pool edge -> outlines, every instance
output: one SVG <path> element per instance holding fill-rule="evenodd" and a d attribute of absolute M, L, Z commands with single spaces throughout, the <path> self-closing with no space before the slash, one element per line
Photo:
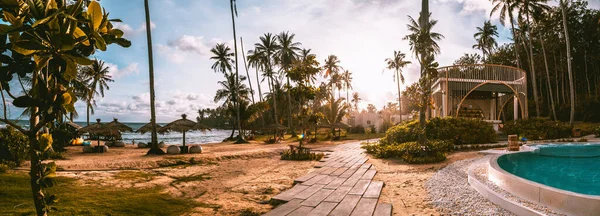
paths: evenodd
<path fill-rule="evenodd" d="M 595 196 L 582 194 L 555 188 L 525 179 L 508 172 L 500 167 L 496 160 L 502 155 L 491 156 L 488 162 L 488 179 L 504 190 L 522 198 L 538 204 L 546 206 L 558 212 L 569 215 L 588 216 L 597 215 L 600 210 L 600 196 Z"/>

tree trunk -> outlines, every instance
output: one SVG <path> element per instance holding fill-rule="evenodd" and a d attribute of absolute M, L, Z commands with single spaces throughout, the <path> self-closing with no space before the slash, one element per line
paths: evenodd
<path fill-rule="evenodd" d="M 291 93 L 290 95 L 291 88 L 289 76 L 287 78 L 287 88 L 288 88 L 286 92 L 287 92 L 288 106 L 288 127 L 291 131 L 292 136 L 296 136 L 294 128 L 292 127 L 293 123 L 292 116 L 292 108 Z M 288 72 L 290 71 L 286 70 L 286 74 L 288 74 Z"/>
<path fill-rule="evenodd" d="M 552 112 L 554 119 L 554 120 L 558 120 L 557 117 L 555 107 L 554 99 L 551 86 L 550 77 L 547 59 L 545 47 L 544 42 L 543 40 L 540 40 L 542 47 L 543 54 L 546 72 L 547 80 L 547 84 L 550 101 Z"/>
<path fill-rule="evenodd" d="M 87 112 L 87 116 L 86 114 L 87 122 L 88 127 L 90 124 L 90 106 L 92 106 L 88 103 L 86 104 L 87 106 L 86 105 Z"/>
<path fill-rule="evenodd" d="M 164 151 L 158 147 L 157 135 L 156 122 L 155 97 L 154 84 L 153 58 L 152 48 L 151 31 L 151 25 L 149 8 L 149 4 L 148 0 L 144 0 L 146 29 L 147 37 L 148 58 L 149 62 L 149 74 L 150 96 L 150 105 L 151 117 L 150 122 L 152 126 L 151 135 L 151 149 L 146 153 L 149 155 L 151 154 L 160 155 L 164 154 Z M 89 117 L 88 120 L 89 123 Z"/>
<path fill-rule="evenodd" d="M 259 93 L 259 99 L 261 103 L 263 101 L 262 96 L 261 85 L 259 84 L 261 84 L 259 80 L 258 68 L 256 68 L 256 73 L 257 85 Z"/>
<path fill-rule="evenodd" d="M 575 102 L 574 87 L 572 70 L 571 61 L 571 52 L 567 21 L 566 16 L 566 4 L 565 0 L 561 0 L 561 5 L 563 22 L 565 34 L 566 47 L 567 51 L 567 60 L 568 72 L 570 91 L 571 102 L 570 121 L 569 119 L 570 125 L 573 125 L 574 121 L 575 107 Z"/>
<path fill-rule="evenodd" d="M 588 99 L 591 99 L 591 89 L 590 78 L 588 73 L 587 56 L 587 51 L 584 50 L 584 61 L 586 76 L 587 85 L 588 95 Z"/>
<path fill-rule="evenodd" d="M 559 90 L 560 86 L 559 83 L 559 79 L 557 67 L 556 58 L 555 53 L 553 53 L 554 64 L 555 82 L 555 88 L 556 98 L 556 102 L 560 103 L 560 97 Z"/>
<path fill-rule="evenodd" d="M 242 53 L 244 62 L 245 69 L 247 76 L 247 78 L 249 83 L 249 87 L 251 92 L 251 97 L 253 105 L 255 103 L 254 92 L 252 85 L 251 79 L 250 78 L 247 64 L 245 54 L 243 42 L 243 38 L 241 37 L 240 37 Z"/>
<path fill-rule="evenodd" d="M 0 86 L 0 93 L 3 103 L 3 116 L 6 121 L 7 119 L 7 109 L 6 102 L 3 89 L 1 85 Z"/>
<path fill-rule="evenodd" d="M 34 114 L 38 112 L 38 107 L 30 107 L 31 111 L 29 122 L 29 126 L 30 130 L 26 135 L 27 135 L 29 141 L 30 149 L 29 147 L 30 161 L 30 182 L 32 195 L 34 202 L 35 209 L 38 216 L 42 216 L 47 215 L 46 209 L 44 207 L 43 201 L 45 196 L 39 183 L 38 180 L 42 177 L 41 162 L 38 152 L 40 151 L 40 147 L 36 136 L 38 131 L 31 131 L 36 127 L 39 122 L 39 118 Z"/>
<path fill-rule="evenodd" d="M 239 88 L 239 76 L 238 64 L 237 45 L 236 31 L 235 24 L 234 11 L 233 4 L 234 4 L 233 0 L 230 0 L 230 4 L 232 23 L 233 28 L 234 46 L 235 63 L 236 75 L 236 88 Z M 241 127 L 240 108 L 240 104 L 241 98 L 239 95 L 239 89 L 235 91 L 236 93 L 234 96 L 238 102 L 236 106 L 237 111 L 236 116 L 237 114 L 237 120 L 238 130 L 240 135 L 240 139 L 243 140 L 245 135 L 241 134 L 242 129 Z"/>
<path fill-rule="evenodd" d="M 419 123 L 420 129 L 418 137 L 419 144 L 427 144 L 426 129 L 426 116 L 425 118 L 427 102 L 426 96 L 423 96 L 421 100 L 421 105 L 419 111 Z M 423 27 L 427 26 L 429 22 L 429 0 L 422 0 L 422 5 L 420 25 Z M 421 79 L 424 79 L 426 75 L 424 72 L 424 68 L 422 64 L 425 57 L 426 53 L 420 53 L 421 63 L 421 69 L 420 73 Z M 422 88 L 426 88 L 423 85 Z"/>
<path fill-rule="evenodd" d="M 515 53 L 517 68 L 521 68 L 520 65 L 519 53 L 518 44 L 514 24 L 512 10 L 509 10 L 509 16 L 511 24 L 513 37 L 515 49 L 514 48 Z"/>
<path fill-rule="evenodd" d="M 400 79 L 400 73 L 398 69 L 396 69 L 397 84 L 398 92 L 398 97 L 399 121 L 401 124 L 402 120 L 402 114 L 401 97 Z"/>
<path fill-rule="evenodd" d="M 274 120 L 276 124 L 280 124 L 279 123 L 277 116 L 277 90 L 275 89 L 274 82 L 271 78 L 270 76 L 269 79 L 271 81 L 272 89 L 273 108 L 273 110 Z"/>
<path fill-rule="evenodd" d="M 540 118 L 540 112 L 538 94 L 537 82 L 537 78 L 535 70 L 534 58 L 533 51 L 533 41 L 534 43 L 533 37 L 529 29 L 527 29 L 527 33 L 529 37 L 529 52 L 530 58 L 531 70 L 533 89 L 533 93 L 536 111 L 536 117 Z M 531 24 L 528 11 L 527 9 L 526 11 L 527 22 L 529 26 Z"/>

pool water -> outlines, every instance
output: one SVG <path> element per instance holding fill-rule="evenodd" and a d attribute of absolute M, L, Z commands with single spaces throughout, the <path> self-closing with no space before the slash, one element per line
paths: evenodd
<path fill-rule="evenodd" d="M 525 152 L 500 156 L 497 161 L 501 168 L 513 174 L 526 179 L 556 188 L 583 194 L 600 196 L 600 144 L 550 144 L 534 146 L 538 149 L 533 152 Z"/>

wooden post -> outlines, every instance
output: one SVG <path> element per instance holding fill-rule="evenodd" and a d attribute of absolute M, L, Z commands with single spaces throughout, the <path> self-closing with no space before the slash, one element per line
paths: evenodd
<path fill-rule="evenodd" d="M 508 151 L 518 151 L 520 150 L 520 146 L 518 140 L 518 136 L 516 135 L 509 135 L 508 138 Z"/>

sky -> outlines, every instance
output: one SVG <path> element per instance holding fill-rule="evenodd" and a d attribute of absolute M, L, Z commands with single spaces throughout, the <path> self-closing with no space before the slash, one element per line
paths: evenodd
<path fill-rule="evenodd" d="M 243 37 L 245 53 L 253 47 L 263 33 L 277 33 L 288 31 L 295 34 L 295 40 L 305 48 L 310 48 L 322 64 L 328 55 L 333 54 L 338 56 L 344 69 L 350 70 L 353 75 L 352 92 L 358 92 L 362 100 L 360 107 L 365 108 L 370 102 L 378 108 L 398 97 L 391 71 L 385 70 L 385 59 L 392 57 L 394 49 L 406 53 L 413 63 L 404 69 L 405 82 L 403 89 L 418 79 L 418 63 L 410 53 L 408 42 L 401 39 L 407 34 L 408 15 L 417 18 L 421 6 L 418 0 L 237 0 L 238 15 L 236 19 L 237 37 Z M 233 48 L 233 38 L 229 0 L 150 0 L 151 28 L 153 44 L 157 122 L 168 122 L 179 118 L 182 113 L 195 117 L 199 108 L 215 108 L 220 104 L 212 100 L 223 76 L 211 70 L 210 49 L 217 43 L 225 43 Z M 125 32 L 124 37 L 132 41 L 132 46 L 126 49 L 112 44 L 106 52 L 97 52 L 94 56 L 105 61 L 115 81 L 109 84 L 110 90 L 106 92 L 104 98 L 97 98 L 96 112 L 90 119 L 99 118 L 106 122 L 116 117 L 123 122 L 150 122 L 148 60 L 143 0 L 101 0 L 100 4 L 110 13 L 110 18 L 120 18 L 123 22 L 114 25 Z M 510 31 L 499 23 L 497 16 L 490 17 L 492 3 L 487 0 L 430 0 L 431 17 L 439 21 L 434 30 L 444 35 L 445 39 L 440 42 L 441 52 L 437 59 L 441 66 L 449 65 L 465 53 L 480 52 L 471 48 L 475 41 L 473 37 L 477 26 L 482 26 L 485 20 L 491 19 L 498 27 L 500 36 L 497 40 L 499 44 L 508 42 Z M 84 103 L 77 101 L 76 108 L 80 114 L 76 121 L 86 120 L 86 108 Z M 238 42 L 240 74 L 245 74 L 241 53 L 242 47 Z M 250 68 L 250 77 L 256 89 L 255 70 Z M 590 0 L 590 8 L 600 8 L 598 0 Z M 14 118 L 21 112 L 12 107 L 10 115 Z M 265 81 L 261 89 L 268 89 Z"/>

